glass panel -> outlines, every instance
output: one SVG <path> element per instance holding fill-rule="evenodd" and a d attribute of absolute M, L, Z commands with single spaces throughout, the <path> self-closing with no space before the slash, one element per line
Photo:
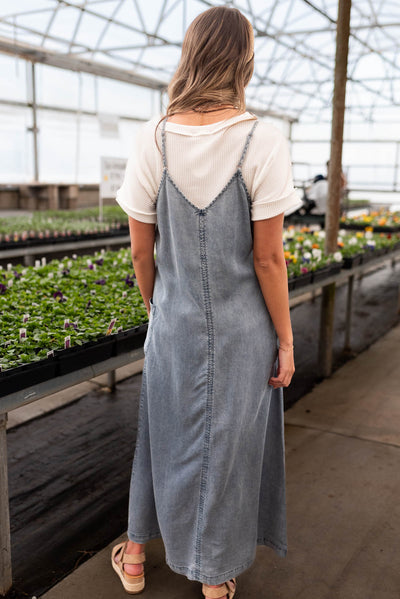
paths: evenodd
<path fill-rule="evenodd" d="M 27 97 L 26 78 L 26 67 L 31 65 L 24 60 L 5 54 L 0 54 L 0 98 L 16 101 L 26 101 Z"/>
<path fill-rule="evenodd" d="M 153 90 L 114 80 L 102 78 L 98 78 L 99 104 L 99 112 L 109 112 L 122 115 L 139 117 L 141 118 L 150 119 L 157 106 L 157 100 L 159 93 Z"/>
<path fill-rule="evenodd" d="M 40 152 L 39 164 L 40 180 L 48 182 L 88 183 L 100 183 L 100 156 L 127 158 L 132 150 L 138 128 L 142 123 L 118 119 L 118 134 L 113 138 L 100 136 L 99 119 L 95 116 L 80 115 L 78 126 L 77 116 L 49 110 L 41 110 L 38 117 L 40 132 L 39 144 Z"/>
<path fill-rule="evenodd" d="M 31 123 L 31 112 L 29 108 L 11 107 L 0 105 L 0 135 L 2 142 L 0 145 L 0 181 L 7 183 L 25 182 L 33 180 L 33 146 L 32 133 L 27 130 Z"/>

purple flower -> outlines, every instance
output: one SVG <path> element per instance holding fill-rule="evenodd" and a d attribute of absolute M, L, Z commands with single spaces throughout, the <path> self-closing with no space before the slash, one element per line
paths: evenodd
<path fill-rule="evenodd" d="M 7 288 L 7 286 L 1 283 L 0 284 L 0 294 L 4 294 L 6 292 Z"/>
<path fill-rule="evenodd" d="M 102 266 L 104 261 L 104 259 L 102 258 L 98 258 L 100 259 L 95 260 L 95 263 L 100 266 Z"/>
<path fill-rule="evenodd" d="M 87 266 L 87 269 L 89 269 L 93 270 L 94 269 L 93 264 L 91 264 Z"/>
<path fill-rule="evenodd" d="M 135 284 L 134 280 L 135 276 L 134 274 L 132 277 L 128 274 L 125 279 L 125 282 L 128 286 L 133 287 Z"/>
<path fill-rule="evenodd" d="M 22 274 L 17 272 L 18 271 L 14 270 L 13 273 L 15 277 L 16 278 L 18 279 L 19 278 L 23 275 Z"/>
<path fill-rule="evenodd" d="M 90 306 L 91 304 L 91 300 L 90 299 L 87 303 L 86 307 L 85 308 L 85 313 L 86 311 Z"/>
<path fill-rule="evenodd" d="M 68 276 L 70 274 L 70 270 L 67 268 L 63 270 L 62 269 L 62 273 L 64 276 Z"/>
<path fill-rule="evenodd" d="M 61 291 L 59 290 L 57 290 L 57 291 L 53 293 L 53 298 L 60 302 L 66 301 Z"/>
<path fill-rule="evenodd" d="M 104 279 L 100 279 L 96 281 L 95 280 L 95 284 L 103 285 L 106 284 L 106 280 L 103 278 Z"/>

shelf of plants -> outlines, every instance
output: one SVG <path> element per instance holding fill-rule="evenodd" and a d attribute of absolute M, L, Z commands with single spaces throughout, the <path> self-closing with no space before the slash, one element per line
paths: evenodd
<path fill-rule="evenodd" d="M 288 271 L 289 289 L 290 290 L 322 280 L 339 272 L 341 268 L 351 268 L 357 265 L 371 260 L 400 246 L 400 235 L 374 234 L 370 231 L 352 233 L 344 230 L 339 231 L 337 252 L 330 255 L 324 253 L 325 230 L 312 230 L 306 226 L 297 231 L 294 226 L 290 226 L 283 233 L 285 256 Z"/>
<path fill-rule="evenodd" d="M 76 256 L 48 262 L 43 258 L 32 267 L 8 264 L 6 268 L 0 268 L 0 396 L 83 367 L 143 346 L 147 328 L 147 313 L 137 285 L 131 261 L 130 247 L 115 252 L 102 250 L 91 256 Z M 298 289 L 336 275 L 341 268 L 352 267 L 359 261 L 365 262 L 400 246 L 400 236 L 357 232 L 353 234 L 345 231 L 340 232 L 337 251 L 332 256 L 323 253 L 324 231 L 290 227 L 284 231 L 284 248 L 290 290 Z"/>
<path fill-rule="evenodd" d="M 393 212 L 382 209 L 378 211 L 365 212 L 361 214 L 351 217 L 341 217 L 341 227 L 346 230 L 348 229 L 373 232 L 378 233 L 393 233 L 400 232 L 400 212 Z"/>
<path fill-rule="evenodd" d="M 68 372 L 143 345 L 147 328 L 147 313 L 135 280 L 129 248 L 115 252 L 100 252 L 93 256 L 79 257 L 75 255 L 71 259 L 53 260 L 47 264 L 45 259 L 36 262 L 35 267 L 12 266 L 0 270 L 0 318 L 1 322 L 0 343 L 0 397 L 27 383 L 39 382 Z"/>
<path fill-rule="evenodd" d="M 55 244 L 67 241 L 77 241 L 89 239 L 101 239 L 107 237 L 125 235 L 128 231 L 128 217 L 119 206 L 104 206 L 103 211 L 103 221 L 99 222 L 99 208 L 92 208 L 73 211 L 42 211 L 36 212 L 31 216 L 20 216 L 0 218 L 0 250 L 23 248 L 40 245 L 44 243 Z"/>

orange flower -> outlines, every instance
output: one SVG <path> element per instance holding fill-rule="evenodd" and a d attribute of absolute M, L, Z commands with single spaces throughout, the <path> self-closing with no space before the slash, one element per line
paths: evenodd
<path fill-rule="evenodd" d="M 339 247 L 344 247 L 344 243 L 340 241 L 339 240 L 337 244 L 338 246 Z"/>
<path fill-rule="evenodd" d="M 291 254 L 290 253 L 289 251 L 285 251 L 284 254 L 285 259 L 289 259 Z"/>
<path fill-rule="evenodd" d="M 369 231 L 371 232 L 373 231 L 373 227 L 371 226 L 367 226 L 366 228 L 365 226 L 365 231 Z"/>
<path fill-rule="evenodd" d="M 298 242 L 300 242 L 304 241 L 304 236 L 298 236 L 297 239 Z"/>
<path fill-rule="evenodd" d="M 318 248 L 319 249 L 320 248 L 319 244 L 315 243 L 313 243 L 312 246 L 312 248 Z"/>
<path fill-rule="evenodd" d="M 379 219 L 378 224 L 379 225 L 381 226 L 386 224 L 387 220 L 385 217 L 383 217 Z"/>

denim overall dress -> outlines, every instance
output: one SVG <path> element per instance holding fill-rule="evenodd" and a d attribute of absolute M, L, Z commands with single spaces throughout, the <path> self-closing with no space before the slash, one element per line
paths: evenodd
<path fill-rule="evenodd" d="M 218 585 L 246 570 L 255 559 L 257 545 L 267 545 L 282 557 L 287 553 L 286 521 L 283 392 L 267 384 L 277 365 L 277 337 L 254 270 L 252 244 L 251 200 L 240 169 L 258 119 L 248 134 L 237 169 L 227 184 L 206 208 L 199 209 L 186 198 L 167 171 L 165 119 L 161 130 L 163 173 L 157 196 L 156 273 L 147 334 L 144 347 L 145 357 L 140 401 L 137 440 L 132 469 L 129 506 L 128 538 L 138 544 L 162 536 L 168 567 L 192 580 Z"/>

